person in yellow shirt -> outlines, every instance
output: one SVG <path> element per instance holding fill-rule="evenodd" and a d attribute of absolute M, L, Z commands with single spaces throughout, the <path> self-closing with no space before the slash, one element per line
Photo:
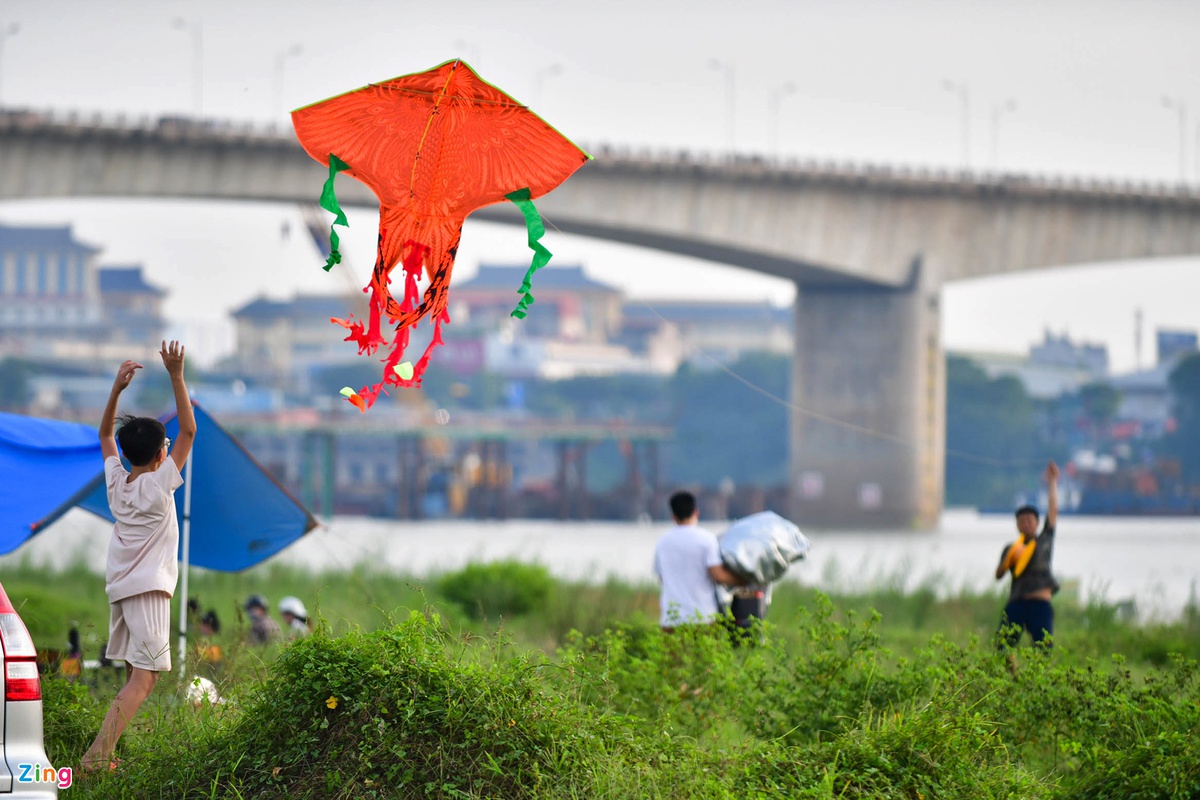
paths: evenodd
<path fill-rule="evenodd" d="M 1054 630 L 1054 616 L 1051 598 L 1061 588 L 1051 572 L 1058 510 L 1057 481 L 1060 473 L 1056 464 L 1051 460 L 1043 473 L 1047 484 L 1048 507 L 1042 530 L 1038 533 L 1039 516 L 1037 507 L 1029 505 L 1022 506 L 1015 511 L 1018 538 L 1004 549 L 995 572 L 996 579 L 1001 580 L 1007 575 L 1011 576 L 1010 594 L 1001 619 L 1000 636 L 1002 646 L 1016 647 L 1027 630 L 1035 646 L 1049 647 Z"/>

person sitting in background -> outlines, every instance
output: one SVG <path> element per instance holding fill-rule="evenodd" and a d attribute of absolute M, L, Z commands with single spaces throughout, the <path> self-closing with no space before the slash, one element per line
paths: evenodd
<path fill-rule="evenodd" d="M 265 645 L 281 639 L 281 631 L 278 625 L 268 614 L 268 604 L 266 598 L 259 594 L 252 594 L 246 601 L 243 608 L 250 617 L 251 625 L 247 637 L 249 643 L 255 645 Z"/>
<path fill-rule="evenodd" d="M 82 654 L 79 631 L 76 627 L 71 627 L 68 636 L 68 651 L 59 662 L 58 669 L 59 675 L 68 681 L 74 683 L 82 676 Z"/>
<path fill-rule="evenodd" d="M 287 596 L 280 601 L 279 608 L 287 635 L 291 638 L 301 638 L 309 633 L 307 612 L 303 602 L 293 596 Z"/>
<path fill-rule="evenodd" d="M 219 619 L 215 611 L 210 609 L 200 617 L 198 621 L 199 641 L 197 645 L 199 666 L 211 673 L 217 673 L 223 665 L 223 651 L 220 645 L 212 642 L 212 637 L 218 634 L 220 630 L 220 624 Z"/>

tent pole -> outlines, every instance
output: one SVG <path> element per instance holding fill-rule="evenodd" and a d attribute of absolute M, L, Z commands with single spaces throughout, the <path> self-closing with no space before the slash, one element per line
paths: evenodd
<path fill-rule="evenodd" d="M 185 465 L 184 478 L 184 498 L 183 521 L 181 536 L 181 553 L 182 571 L 178 652 L 180 681 L 184 679 L 184 670 L 187 642 L 188 583 L 190 559 L 191 497 L 192 479 L 193 452 L 189 452 Z"/>

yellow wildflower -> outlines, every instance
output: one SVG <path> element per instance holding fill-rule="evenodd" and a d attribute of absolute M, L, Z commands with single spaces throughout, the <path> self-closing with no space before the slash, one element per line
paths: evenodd
<path fill-rule="evenodd" d="M 326 706 L 330 709 L 336 709 L 338 703 L 338 699 L 334 696 L 330 696 L 325 702 Z"/>

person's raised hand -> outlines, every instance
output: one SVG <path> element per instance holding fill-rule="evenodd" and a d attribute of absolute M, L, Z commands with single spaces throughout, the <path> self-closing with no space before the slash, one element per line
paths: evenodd
<path fill-rule="evenodd" d="M 1047 481 L 1052 483 L 1057 481 L 1060 475 L 1060 469 L 1052 459 L 1047 466 L 1044 474 Z"/>
<path fill-rule="evenodd" d="M 172 340 L 169 344 L 164 340 L 162 343 L 160 354 L 166 369 L 172 378 L 183 376 L 185 350 L 184 346 L 176 340 Z"/>
<path fill-rule="evenodd" d="M 131 382 L 137 370 L 143 368 L 143 364 L 130 360 L 126 360 L 119 366 L 114 382 L 114 389 L 119 392 L 125 389 Z"/>

